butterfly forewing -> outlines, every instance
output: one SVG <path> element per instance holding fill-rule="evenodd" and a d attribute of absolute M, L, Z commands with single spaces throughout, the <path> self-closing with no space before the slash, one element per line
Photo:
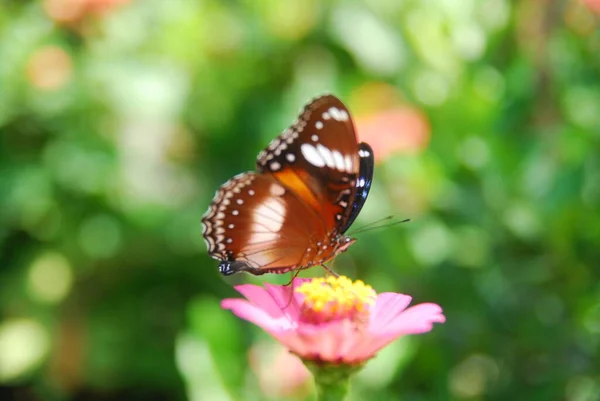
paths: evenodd
<path fill-rule="evenodd" d="M 258 171 L 272 174 L 276 179 L 292 189 L 309 205 L 317 210 L 329 230 L 334 230 L 350 217 L 351 204 L 356 192 L 355 186 L 359 170 L 358 144 L 352 120 L 347 109 L 340 100 L 333 96 L 327 95 L 314 100 L 306 106 L 296 122 L 281 135 L 271 142 L 267 149 L 260 153 L 257 162 Z"/>
<path fill-rule="evenodd" d="M 326 237 L 326 228 L 319 217 L 290 191 L 270 176 L 250 172 L 238 175 L 223 185 L 217 192 L 210 208 L 203 220 L 203 229 L 209 252 L 212 257 L 224 261 L 234 261 L 238 263 L 229 268 L 235 270 L 245 270 L 258 274 L 273 270 L 280 272 L 295 269 L 305 264 L 310 256 L 309 244 L 312 238 Z"/>

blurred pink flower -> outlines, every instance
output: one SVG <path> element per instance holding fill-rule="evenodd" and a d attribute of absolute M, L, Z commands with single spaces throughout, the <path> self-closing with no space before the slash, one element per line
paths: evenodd
<path fill-rule="evenodd" d="M 311 374 L 299 358 L 277 343 L 269 342 L 260 342 L 252 346 L 248 355 L 250 366 L 257 377 L 262 393 L 276 399 L 293 397 L 298 398 L 305 398 L 309 393 L 312 386 L 312 381 Z M 272 373 L 277 371 L 277 375 Z"/>
<path fill-rule="evenodd" d="M 600 15 L 600 0 L 581 0 L 582 3 L 586 6 L 594 13 L 598 15 Z"/>
<path fill-rule="evenodd" d="M 382 348 L 403 335 L 429 332 L 435 322 L 443 323 L 445 318 L 439 305 L 430 303 L 420 304 L 407 308 L 411 300 L 410 296 L 394 293 L 383 293 L 378 295 L 368 286 L 359 281 L 354 282 L 344 277 L 328 277 L 324 279 L 295 279 L 290 287 L 267 284 L 263 287 L 247 284 L 234 287 L 248 299 L 224 299 L 221 307 L 231 310 L 236 315 L 261 327 L 291 351 L 303 359 L 320 363 L 353 365 L 362 363 L 371 358 Z"/>
<path fill-rule="evenodd" d="M 360 140 L 369 143 L 373 149 L 376 159 L 380 161 L 385 159 L 395 153 L 419 151 L 427 147 L 430 137 L 430 129 L 428 121 L 425 115 L 417 109 L 409 106 L 396 106 L 396 107 L 377 112 L 361 117 L 357 117 L 356 122 L 357 130 Z"/>
<path fill-rule="evenodd" d="M 122 4 L 130 2 L 132 0 L 44 0 L 44 8 L 49 17 L 58 22 L 68 24 L 74 24 L 79 22 L 87 16 L 93 15 L 98 16 L 102 15 Z"/>

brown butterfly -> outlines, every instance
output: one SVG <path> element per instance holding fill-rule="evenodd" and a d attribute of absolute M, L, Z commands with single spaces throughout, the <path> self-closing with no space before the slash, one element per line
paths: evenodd
<path fill-rule="evenodd" d="M 243 271 L 258 275 L 266 273 L 282 273 L 322 264 L 347 249 L 356 240 L 344 235 L 359 213 L 367 198 L 373 177 L 374 159 L 371 147 L 365 143 L 358 143 L 351 116 L 342 102 L 332 95 L 324 95 L 307 104 L 296 122 L 275 139 L 257 157 L 256 172 L 246 172 L 235 176 L 220 187 L 202 221 L 204 237 L 211 257 L 220 260 L 219 270 L 224 276 Z"/>

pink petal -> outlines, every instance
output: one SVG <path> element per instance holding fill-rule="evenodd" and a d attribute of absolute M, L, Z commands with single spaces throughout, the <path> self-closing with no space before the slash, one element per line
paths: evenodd
<path fill-rule="evenodd" d="M 273 297 L 271 293 L 264 288 L 256 285 L 248 284 L 234 286 L 234 288 L 250 301 L 254 305 L 263 310 L 268 314 L 275 318 L 283 316 L 284 312 L 278 303 Z"/>
<path fill-rule="evenodd" d="M 373 336 L 365 335 L 345 356 L 345 360 L 350 363 L 352 362 L 363 361 L 367 360 L 375 356 L 375 355 L 385 344 L 381 346 L 381 340 Z"/>
<path fill-rule="evenodd" d="M 442 308 L 439 305 L 431 303 L 423 303 L 411 307 L 407 309 L 395 319 L 396 320 L 382 331 L 389 335 L 417 334 L 430 331 L 433 327 L 433 323 L 441 323 L 445 322 L 445 317 L 442 312 Z"/>
<path fill-rule="evenodd" d="M 399 314 L 403 312 L 412 300 L 411 296 L 395 293 L 380 293 L 377 298 L 376 303 L 371 314 L 370 322 L 371 330 L 378 331 L 392 322 Z"/>
<path fill-rule="evenodd" d="M 292 322 L 285 316 L 274 317 L 259 307 L 243 299 L 226 299 L 221 302 L 221 307 L 224 309 L 229 309 L 236 315 L 241 318 L 249 321 L 269 332 L 275 332 L 289 330 L 293 327 Z"/>
<path fill-rule="evenodd" d="M 347 358 L 358 360 L 363 360 L 371 358 L 378 351 L 390 343 L 403 335 L 423 333 L 431 330 L 435 322 L 443 323 L 445 318 L 439 305 L 430 303 L 425 303 L 414 306 L 407 309 L 403 312 L 396 316 L 396 318 L 385 326 L 378 324 L 371 324 L 370 336 L 367 336 L 348 353 Z"/>
<path fill-rule="evenodd" d="M 290 286 L 282 286 L 265 283 L 265 289 L 282 312 L 290 317 L 290 319 L 297 320 L 299 316 L 300 310 L 301 300 L 299 300 L 298 295 L 294 291 L 294 283 L 290 284 Z"/>
<path fill-rule="evenodd" d="M 343 360 L 345 355 L 357 341 L 356 339 L 357 333 L 352 323 L 344 321 L 318 325 L 301 324 L 295 332 L 281 333 L 275 336 L 278 340 L 296 354 L 302 357 L 306 357 L 312 359 L 319 359 L 333 362 L 337 362 Z"/>

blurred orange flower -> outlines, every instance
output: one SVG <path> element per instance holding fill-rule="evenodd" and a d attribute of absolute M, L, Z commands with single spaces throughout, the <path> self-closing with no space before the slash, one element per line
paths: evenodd
<path fill-rule="evenodd" d="M 50 91 L 60 89 L 68 82 L 72 75 L 72 60 L 70 55 L 64 50 L 57 46 L 45 46 L 35 51 L 31 56 L 26 65 L 26 71 L 28 79 L 31 85 L 41 90 L 45 90 Z"/>
<path fill-rule="evenodd" d="M 396 153 L 416 152 L 426 148 L 430 138 L 430 127 L 427 117 L 420 109 L 407 103 L 399 88 L 384 82 L 370 81 L 356 88 L 352 95 L 352 103 L 356 105 L 358 111 L 355 123 L 359 139 L 370 144 L 373 149 L 377 161 L 381 161 Z"/>
<path fill-rule="evenodd" d="M 76 23 L 88 16 L 93 15 L 97 16 L 105 13 L 122 4 L 128 3 L 131 0 L 44 0 L 44 8 L 49 17 L 58 22 L 68 24 Z"/>

